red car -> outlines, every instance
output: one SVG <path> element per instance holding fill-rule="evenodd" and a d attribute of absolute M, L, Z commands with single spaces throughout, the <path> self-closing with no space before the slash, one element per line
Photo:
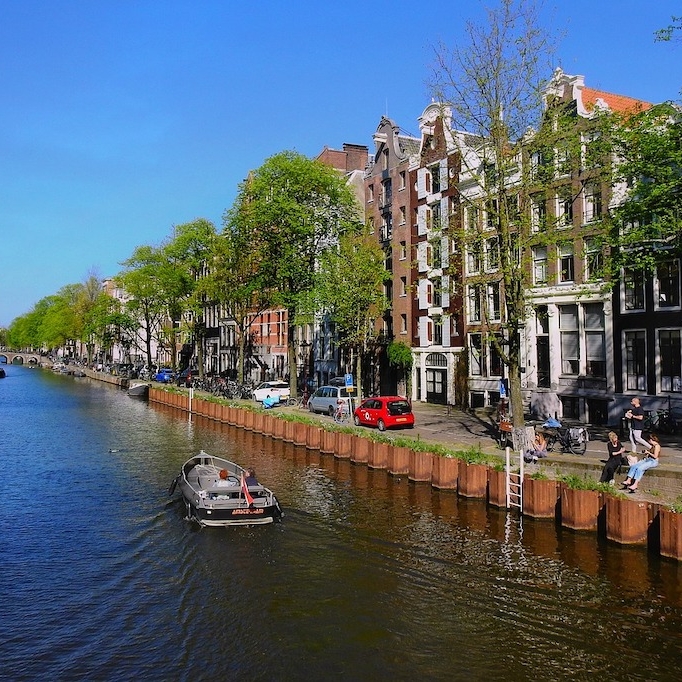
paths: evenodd
<path fill-rule="evenodd" d="M 375 426 L 381 431 L 394 427 L 403 427 L 412 428 L 414 424 L 414 416 L 409 402 L 405 398 L 397 396 L 379 396 L 365 399 L 354 411 L 354 422 L 356 426 L 364 425 Z"/>

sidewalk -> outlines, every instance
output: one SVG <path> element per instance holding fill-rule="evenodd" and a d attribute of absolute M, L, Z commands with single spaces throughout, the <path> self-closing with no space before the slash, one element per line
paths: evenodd
<path fill-rule="evenodd" d="M 504 453 L 496 445 L 497 427 L 493 418 L 482 413 L 476 414 L 440 405 L 414 402 L 415 427 L 411 434 L 426 441 L 441 443 L 453 448 L 481 445 L 482 451 L 502 457 Z M 648 471 L 642 479 L 640 486 L 642 493 L 632 497 L 649 499 L 656 502 L 672 501 L 682 494 L 682 434 L 669 435 L 661 434 L 662 455 L 660 464 L 656 469 Z M 607 448 L 608 432 L 612 430 L 619 434 L 619 427 L 597 426 L 587 425 L 590 436 L 585 455 L 564 454 L 558 446 L 534 468 L 549 468 L 562 473 L 586 472 L 597 481 L 608 455 Z M 621 482 L 627 474 L 627 467 L 623 467 L 621 476 L 616 477 L 617 484 Z M 627 432 L 621 440 L 629 451 L 630 446 Z"/>

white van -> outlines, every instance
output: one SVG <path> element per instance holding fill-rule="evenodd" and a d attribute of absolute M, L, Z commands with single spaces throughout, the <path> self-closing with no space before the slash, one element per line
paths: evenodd
<path fill-rule="evenodd" d="M 350 391 L 344 386 L 333 386 L 329 385 L 318 388 L 308 400 L 308 410 L 315 413 L 325 413 L 332 417 L 335 414 L 339 399 L 349 403 L 350 398 L 357 398 L 357 394 L 356 390 Z"/>

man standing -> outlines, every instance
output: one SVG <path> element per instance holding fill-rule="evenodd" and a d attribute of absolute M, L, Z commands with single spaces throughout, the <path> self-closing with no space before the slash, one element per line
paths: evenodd
<path fill-rule="evenodd" d="M 647 451 L 651 449 L 651 444 L 642 438 L 642 434 L 644 415 L 644 411 L 641 406 L 639 398 L 635 397 L 631 399 L 631 409 L 626 412 L 625 416 L 629 421 L 629 431 L 631 446 L 631 453 L 637 455 L 637 443 L 642 444 Z"/>

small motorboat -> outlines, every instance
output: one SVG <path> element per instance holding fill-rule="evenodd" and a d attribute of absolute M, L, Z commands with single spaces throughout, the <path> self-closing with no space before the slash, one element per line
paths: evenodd
<path fill-rule="evenodd" d="M 284 515 L 275 496 L 271 490 L 260 485 L 246 485 L 246 470 L 229 460 L 209 455 L 202 450 L 198 455 L 191 458 L 184 464 L 180 473 L 171 483 L 168 495 L 172 495 L 178 487 L 187 508 L 187 517 L 202 526 L 265 525 L 280 519 Z"/>
<path fill-rule="evenodd" d="M 151 385 L 149 382 L 141 381 L 135 381 L 131 382 L 127 391 L 128 395 L 132 397 L 138 397 L 147 398 L 149 394 L 149 389 Z"/>
<path fill-rule="evenodd" d="M 0 378 L 5 378 L 6 374 L 5 370 L 2 368 L 0 368 Z"/>

